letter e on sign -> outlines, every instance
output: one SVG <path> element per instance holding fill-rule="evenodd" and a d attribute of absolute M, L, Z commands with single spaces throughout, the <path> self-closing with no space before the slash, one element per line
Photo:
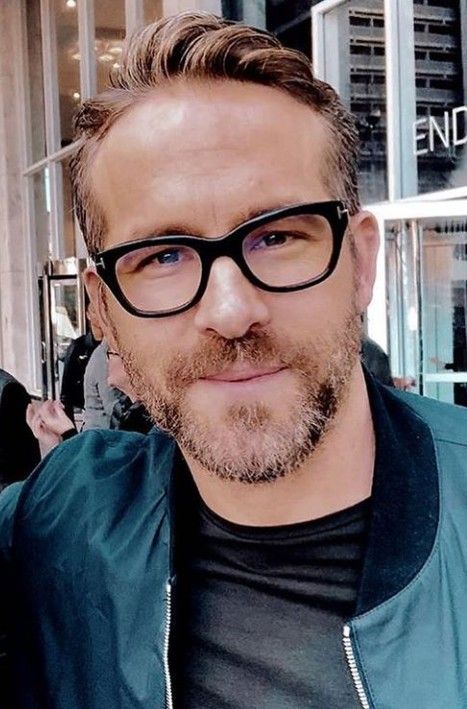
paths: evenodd
<path fill-rule="evenodd" d="M 418 143 L 427 139 L 427 132 L 418 132 L 418 127 L 426 126 L 427 122 L 427 118 L 422 118 L 417 120 L 413 124 L 413 147 L 415 156 L 423 155 L 428 153 L 428 147 L 418 147 Z"/>

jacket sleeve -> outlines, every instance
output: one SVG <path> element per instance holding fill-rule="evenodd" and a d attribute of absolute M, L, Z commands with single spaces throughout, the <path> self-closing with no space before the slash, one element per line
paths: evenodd
<path fill-rule="evenodd" d="M 10 570 L 10 561 L 12 556 L 13 540 L 13 533 L 17 504 L 23 483 L 19 482 L 6 487 L 0 495 L 0 688 L 0 696 L 10 707 L 9 696 L 10 668 L 7 650 L 8 641 L 7 636 L 8 618 L 10 607 L 10 586 L 12 582 Z"/>

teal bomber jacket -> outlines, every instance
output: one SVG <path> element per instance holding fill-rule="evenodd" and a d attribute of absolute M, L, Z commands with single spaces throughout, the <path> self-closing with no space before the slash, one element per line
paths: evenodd
<path fill-rule="evenodd" d="M 147 436 L 113 431 L 89 431 L 61 445 L 46 458 L 26 482 L 8 487 L 0 497 L 0 562 L 2 606 L 8 629 L 8 653 L 13 679 L 12 705 L 24 709 L 162 709 L 171 705 L 168 647 L 171 610 L 171 590 L 177 575 L 172 563 L 176 476 L 172 474 L 176 446 L 169 438 L 155 432 Z M 376 433 L 376 456 L 385 456 L 385 476 L 374 475 L 371 526 L 355 614 L 341 631 L 349 667 L 362 706 L 377 709 L 461 709 L 467 706 L 467 410 L 412 395 L 402 394 L 368 382 Z"/>

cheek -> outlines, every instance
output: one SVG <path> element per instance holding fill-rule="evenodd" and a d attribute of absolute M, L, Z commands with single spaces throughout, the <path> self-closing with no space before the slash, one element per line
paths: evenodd
<path fill-rule="evenodd" d="M 187 318 L 182 315 L 160 319 L 140 318 L 128 314 L 118 305 L 114 308 L 109 308 L 109 314 L 119 341 L 126 350 L 143 357 L 148 357 L 157 362 L 158 356 L 161 361 L 174 356 L 183 349 L 183 345 L 187 336 L 189 326 L 186 322 Z"/>
<path fill-rule="evenodd" d="M 353 280 L 353 270 L 346 265 L 345 272 L 336 270 L 330 278 L 322 283 L 308 289 L 287 294 L 274 294 L 270 301 L 271 327 L 278 333 L 282 332 L 291 339 L 302 340 L 307 340 L 322 333 L 326 333 L 340 326 L 347 318 L 353 307 L 355 291 Z"/>

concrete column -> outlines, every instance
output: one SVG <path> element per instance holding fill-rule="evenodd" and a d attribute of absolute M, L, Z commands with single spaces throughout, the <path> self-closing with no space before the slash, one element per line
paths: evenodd
<path fill-rule="evenodd" d="M 1 0 L 0 5 L 0 26 L 4 28 L 0 45 L 0 247 L 1 251 L 0 266 L 0 366 L 13 374 L 29 388 L 33 386 L 32 352 L 34 345 L 30 324 L 30 292 L 28 266 L 29 245 L 24 226 L 22 184 L 22 121 L 24 114 L 24 101 L 22 83 L 24 69 L 21 38 L 22 0 Z"/>

